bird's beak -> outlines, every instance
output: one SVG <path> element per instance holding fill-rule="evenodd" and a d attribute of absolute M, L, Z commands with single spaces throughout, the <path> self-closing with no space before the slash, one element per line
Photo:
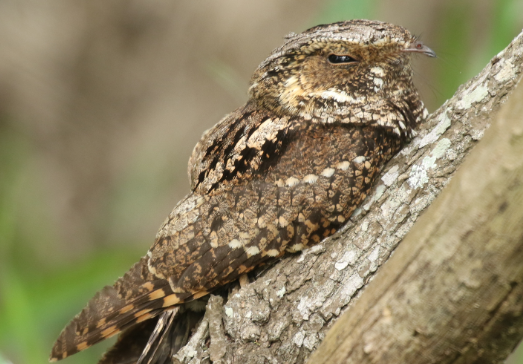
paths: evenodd
<path fill-rule="evenodd" d="M 404 52 L 408 52 L 421 53 L 430 57 L 436 57 L 436 53 L 431 49 L 425 45 L 420 41 L 416 41 L 412 43 L 407 47 L 402 50 Z"/>

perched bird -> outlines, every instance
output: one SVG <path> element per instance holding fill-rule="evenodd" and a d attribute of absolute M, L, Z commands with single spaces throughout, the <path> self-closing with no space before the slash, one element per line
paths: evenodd
<path fill-rule="evenodd" d="M 160 228 L 154 243 L 146 255 L 113 285 L 102 289 L 61 333 L 52 350 L 51 361 L 60 360 L 140 323 L 150 326 L 140 332 L 142 336 L 161 332 L 161 328 L 171 324 L 175 313 L 181 304 L 197 299 L 250 271 L 260 264 L 289 252 L 297 252 L 331 235 L 341 227 L 365 198 L 382 167 L 415 133 L 414 129 L 428 114 L 412 82 L 411 53 L 419 53 L 434 57 L 435 53 L 402 27 L 377 21 L 353 20 L 314 27 L 300 34 L 291 34 L 256 70 L 251 80 L 248 103 L 224 118 L 204 135 L 195 148 L 189 162 L 190 193 L 178 203 Z M 144 320 L 160 316 L 156 329 Z M 150 350 L 154 342 L 151 338 L 145 349 Z"/>

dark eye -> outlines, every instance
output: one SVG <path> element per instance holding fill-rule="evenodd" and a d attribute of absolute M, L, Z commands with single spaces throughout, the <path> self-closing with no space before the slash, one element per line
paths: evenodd
<path fill-rule="evenodd" d="M 357 60 L 347 55 L 338 55 L 332 54 L 328 56 L 328 58 L 329 62 L 335 64 L 346 63 L 357 62 Z"/>

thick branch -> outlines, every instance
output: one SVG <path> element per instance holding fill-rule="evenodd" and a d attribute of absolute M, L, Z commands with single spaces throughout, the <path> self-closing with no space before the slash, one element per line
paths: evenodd
<path fill-rule="evenodd" d="M 502 362 L 523 336 L 523 102 L 523 84 L 520 85 L 500 112 L 491 119 L 491 125 L 484 139 L 472 152 L 450 183 L 411 230 L 391 258 L 355 304 L 336 323 L 328 333 L 324 342 L 310 358 L 310 363 L 469 363 L 477 362 L 492 363 Z"/>
<path fill-rule="evenodd" d="M 324 338 L 326 332 L 340 314 L 347 310 L 350 318 L 357 321 L 366 311 L 354 300 L 414 224 L 420 215 L 448 183 L 465 156 L 483 135 L 493 116 L 520 78 L 523 55 L 523 35 L 520 35 L 476 77 L 458 90 L 455 96 L 429 117 L 424 128 L 414 140 L 388 164 L 379 184 L 341 232 L 299 255 L 287 257 L 269 269 L 262 272 L 256 281 L 230 296 L 223 311 L 225 330 L 229 340 L 223 362 L 260 363 L 304 362 Z M 454 272 L 438 271 L 438 279 L 453 279 L 462 283 L 459 290 L 441 293 L 456 305 L 467 291 L 476 291 L 485 286 L 475 271 L 493 272 L 491 265 L 479 265 L 479 256 L 473 255 L 470 261 L 463 259 Z M 390 325 L 387 342 L 377 341 L 360 330 L 360 341 L 354 352 L 362 353 L 366 350 L 376 354 L 365 356 L 376 359 L 380 348 L 370 346 L 365 349 L 363 337 L 378 345 L 394 347 L 398 334 L 411 335 L 397 344 L 408 343 L 416 334 L 420 343 L 422 337 L 430 337 L 432 346 L 439 347 L 442 342 L 434 325 L 421 325 L 397 332 Z M 521 284 L 503 286 L 503 278 L 498 276 L 499 290 L 504 293 L 498 299 L 516 303 Z M 394 320 L 397 312 L 408 312 L 410 306 L 403 302 L 401 306 L 389 306 L 373 312 L 377 318 Z M 496 326 L 495 315 L 503 317 L 505 305 L 475 308 L 474 303 L 469 303 L 469 311 L 484 310 L 492 319 L 485 324 Z M 388 292 L 385 287 L 370 294 L 366 288 L 360 302 L 372 302 Z M 473 239 L 470 235 L 456 235 L 439 248 L 448 255 L 458 248 L 450 243 L 458 238 Z M 204 340 L 193 345 L 194 359 L 208 358 Z M 404 286 L 404 299 L 417 304 L 421 288 L 410 291 Z M 467 326 L 475 331 L 468 348 L 482 341 L 478 326 Z M 480 161 L 481 173 L 476 172 L 479 181 L 487 171 L 486 165 Z M 446 199 L 444 211 L 451 212 L 454 201 Z M 359 341 L 356 335 L 354 344 L 344 344 L 349 351 Z M 464 348 L 449 348 L 451 355 Z M 398 273 L 388 273 L 386 278 L 399 277 Z M 452 311 L 440 313 L 453 318 Z M 430 295 L 433 286 L 424 286 Z M 485 197 L 478 194 L 477 200 L 482 201 Z M 318 354 L 328 355 L 329 349 Z M 401 259 L 400 254 L 396 254 L 394 260 Z M 442 331 L 450 331 L 448 325 Z M 436 311 L 439 305 L 431 308 Z M 414 274 L 421 273 L 425 267 Z"/>

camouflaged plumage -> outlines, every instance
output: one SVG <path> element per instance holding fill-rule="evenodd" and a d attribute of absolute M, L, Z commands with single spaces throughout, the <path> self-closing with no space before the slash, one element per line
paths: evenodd
<path fill-rule="evenodd" d="M 171 322 L 178 305 L 196 299 L 250 271 L 261 263 L 289 252 L 296 252 L 320 241 L 340 228 L 364 199 L 382 167 L 414 134 L 414 128 L 422 121 L 426 111 L 413 85 L 409 54 L 416 52 L 434 56 L 433 52 L 402 27 L 376 21 L 354 20 L 315 27 L 300 34 L 293 34 L 260 65 L 252 77 L 247 104 L 228 115 L 205 134 L 194 150 L 189 162 L 190 194 L 177 204 L 160 229 L 151 250 L 124 277 L 96 294 L 85 309 L 63 330 L 52 351 L 51 360 L 62 359 L 133 326 L 122 339 L 136 333 L 136 325 L 150 331 L 143 321 L 161 315 L 161 325 Z"/>

